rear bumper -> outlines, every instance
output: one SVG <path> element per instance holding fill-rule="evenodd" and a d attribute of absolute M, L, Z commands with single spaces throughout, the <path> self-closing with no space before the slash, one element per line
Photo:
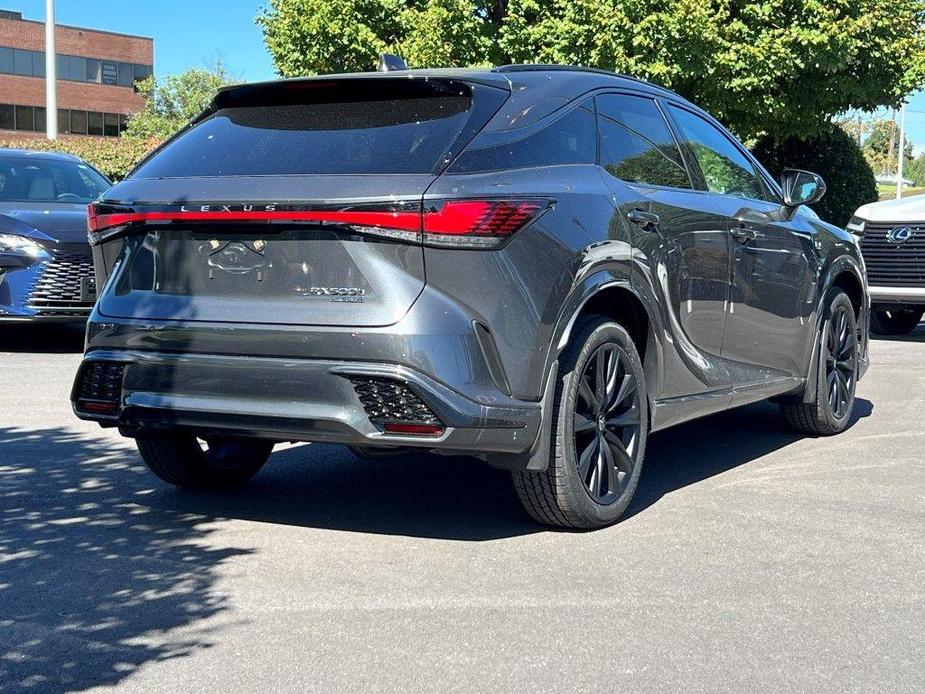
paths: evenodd
<path fill-rule="evenodd" d="M 925 287 L 892 287 L 870 286 L 869 291 L 872 304 L 877 305 L 925 305 Z"/>
<path fill-rule="evenodd" d="M 413 369 L 395 364 L 264 357 L 166 353 L 122 350 L 93 350 L 87 354 L 76 379 L 72 402 L 78 417 L 118 428 L 127 436 L 140 436 L 166 430 L 186 429 L 197 432 L 255 437 L 279 441 L 329 442 L 369 447 L 413 446 L 445 453 L 521 456 L 529 451 L 538 437 L 542 420 L 542 403 L 518 401 L 499 393 L 491 398 L 472 399 Z M 405 385 L 438 417 L 445 429 L 437 436 L 386 434 L 363 407 L 355 383 L 364 379 L 386 379 Z M 82 378 L 92 362 L 116 362 L 124 365 L 114 413 L 90 412 L 78 402 Z"/>

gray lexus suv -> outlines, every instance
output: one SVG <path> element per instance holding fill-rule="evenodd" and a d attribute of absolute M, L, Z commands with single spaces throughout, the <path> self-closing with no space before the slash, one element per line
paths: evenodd
<path fill-rule="evenodd" d="M 341 75 L 237 86 L 219 92 L 207 110 L 89 208 L 89 227 L 100 295 L 88 325 L 86 352 L 71 393 L 75 413 L 134 438 L 149 469 L 169 484 L 216 489 L 244 482 L 258 472 L 277 441 L 335 442 L 370 456 L 413 449 L 477 457 L 511 472 L 518 495 L 532 518 L 556 526 L 590 528 L 614 522 L 625 511 L 639 482 L 648 434 L 697 417 L 768 398 L 776 399 L 789 426 L 812 435 L 837 434 L 850 424 L 856 385 L 867 364 L 869 302 L 861 258 L 855 237 L 822 221 L 806 207 L 824 194 L 824 182 L 809 172 L 785 171 L 779 184 L 716 119 L 672 92 L 610 72 L 547 66 L 512 66 L 481 70 L 437 70 Z"/>

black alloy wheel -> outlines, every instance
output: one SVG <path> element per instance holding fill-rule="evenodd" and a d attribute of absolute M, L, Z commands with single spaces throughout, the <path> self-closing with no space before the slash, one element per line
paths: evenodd
<path fill-rule="evenodd" d="M 856 308 L 845 293 L 839 287 L 832 287 L 827 293 L 818 354 L 818 368 L 815 368 L 815 386 L 810 393 L 798 393 L 791 397 L 779 400 L 783 416 L 788 426 L 796 432 L 818 436 L 827 436 L 842 432 L 849 426 L 854 405 L 861 356 Z"/>
<path fill-rule="evenodd" d="M 835 307 L 828 322 L 826 332 L 826 374 L 827 394 L 829 406 L 836 419 L 843 419 L 853 404 L 856 382 L 857 360 L 857 337 L 853 319 L 851 307 L 841 304 Z"/>
<path fill-rule="evenodd" d="M 638 385 L 632 372 L 627 369 L 628 358 L 617 344 L 607 343 L 598 348 L 586 364 L 579 382 L 574 415 L 574 441 L 579 475 L 592 499 L 599 504 L 610 504 L 617 500 L 626 489 L 636 464 L 636 449 L 640 436 L 640 397 Z"/>
<path fill-rule="evenodd" d="M 641 477 L 648 433 L 648 403 L 643 364 L 636 344 L 625 327 L 604 316 L 588 315 L 577 319 L 568 347 L 561 353 L 554 405 L 548 468 L 541 470 L 516 470 L 512 472 L 515 489 L 527 513 L 541 523 L 565 528 L 586 529 L 603 527 L 617 521 L 630 506 Z"/>

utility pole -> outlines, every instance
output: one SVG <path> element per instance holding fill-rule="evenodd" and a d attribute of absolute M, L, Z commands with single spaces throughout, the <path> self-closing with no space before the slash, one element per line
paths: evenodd
<path fill-rule="evenodd" d="M 45 50 L 46 70 L 45 84 L 46 82 L 46 137 L 51 140 L 57 139 L 58 133 L 57 103 L 56 92 L 56 65 L 55 32 L 55 0 L 46 0 Z"/>
<path fill-rule="evenodd" d="M 899 143 L 899 154 L 897 179 L 896 198 L 901 200 L 903 189 L 904 164 L 905 154 L 905 125 L 906 107 L 904 102 L 901 108 Z"/>
<path fill-rule="evenodd" d="M 895 109 L 891 109 L 889 132 L 889 137 L 887 157 L 883 164 L 883 175 L 891 174 L 890 168 L 893 162 L 896 120 L 896 116 Z"/>

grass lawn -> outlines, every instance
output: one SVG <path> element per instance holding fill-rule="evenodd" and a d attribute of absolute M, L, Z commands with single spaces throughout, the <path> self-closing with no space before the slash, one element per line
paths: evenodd
<path fill-rule="evenodd" d="M 878 184 L 879 195 L 881 200 L 890 199 L 895 198 L 896 192 L 896 186 L 891 184 Z M 903 198 L 925 193 L 925 187 L 904 186 L 903 191 Z"/>

